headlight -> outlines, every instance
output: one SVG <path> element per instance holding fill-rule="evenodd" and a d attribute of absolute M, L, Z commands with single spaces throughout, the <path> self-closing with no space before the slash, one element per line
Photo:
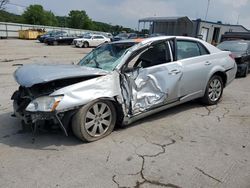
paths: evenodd
<path fill-rule="evenodd" d="M 43 96 L 45 97 L 40 97 L 35 99 L 29 103 L 30 104 L 26 107 L 26 111 L 34 112 L 39 111 L 46 112 L 50 112 L 54 111 L 59 104 L 63 97 L 64 96 L 57 96 L 53 97 L 47 96 Z"/>

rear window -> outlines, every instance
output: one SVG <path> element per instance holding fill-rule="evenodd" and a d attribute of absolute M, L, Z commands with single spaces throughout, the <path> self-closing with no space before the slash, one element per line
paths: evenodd
<path fill-rule="evenodd" d="M 226 41 L 221 43 L 217 46 L 217 47 L 222 50 L 225 51 L 238 52 L 242 52 L 247 51 L 248 47 L 248 43 L 243 41 L 242 42 L 236 41 Z"/>

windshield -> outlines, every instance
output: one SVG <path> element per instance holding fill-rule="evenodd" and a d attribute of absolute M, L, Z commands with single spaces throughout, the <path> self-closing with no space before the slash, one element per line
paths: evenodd
<path fill-rule="evenodd" d="M 217 46 L 219 49 L 233 52 L 244 52 L 246 51 L 248 47 L 248 43 L 244 42 L 231 41 L 228 41 L 224 42 L 220 44 Z"/>
<path fill-rule="evenodd" d="M 132 42 L 128 42 L 126 43 L 118 43 L 104 44 L 98 47 L 92 51 L 81 60 L 78 64 L 78 65 L 82 66 L 86 66 L 91 67 L 98 68 L 109 71 L 115 70 L 114 69 L 120 62 L 121 57 L 122 57 L 127 49 L 131 47 L 136 43 Z"/>

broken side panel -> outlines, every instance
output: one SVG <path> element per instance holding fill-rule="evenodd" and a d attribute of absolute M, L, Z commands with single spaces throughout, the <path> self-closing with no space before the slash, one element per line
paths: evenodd
<path fill-rule="evenodd" d="M 128 110 L 127 110 L 129 114 L 134 115 L 144 112 L 152 108 L 163 105 L 169 102 L 172 102 L 178 99 L 179 95 L 179 81 L 182 75 L 181 70 L 181 66 L 177 63 L 173 62 L 146 68 L 139 68 L 135 70 L 125 74 L 123 77 L 122 86 L 122 93 Z"/>

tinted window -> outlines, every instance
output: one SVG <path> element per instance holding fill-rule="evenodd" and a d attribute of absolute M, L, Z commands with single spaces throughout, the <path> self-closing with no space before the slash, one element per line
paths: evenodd
<path fill-rule="evenodd" d="M 131 61 L 128 66 L 131 67 L 142 67 L 144 68 L 153 66 L 165 63 L 172 61 L 171 60 L 169 49 L 167 43 L 163 42 L 151 46 L 151 47 L 139 55 L 137 56 L 132 60 Z"/>
<path fill-rule="evenodd" d="M 201 55 L 200 53 L 200 49 L 197 43 L 196 42 L 188 41 L 177 41 L 177 59 L 179 60 L 183 59 L 188 58 L 199 56 Z"/>

